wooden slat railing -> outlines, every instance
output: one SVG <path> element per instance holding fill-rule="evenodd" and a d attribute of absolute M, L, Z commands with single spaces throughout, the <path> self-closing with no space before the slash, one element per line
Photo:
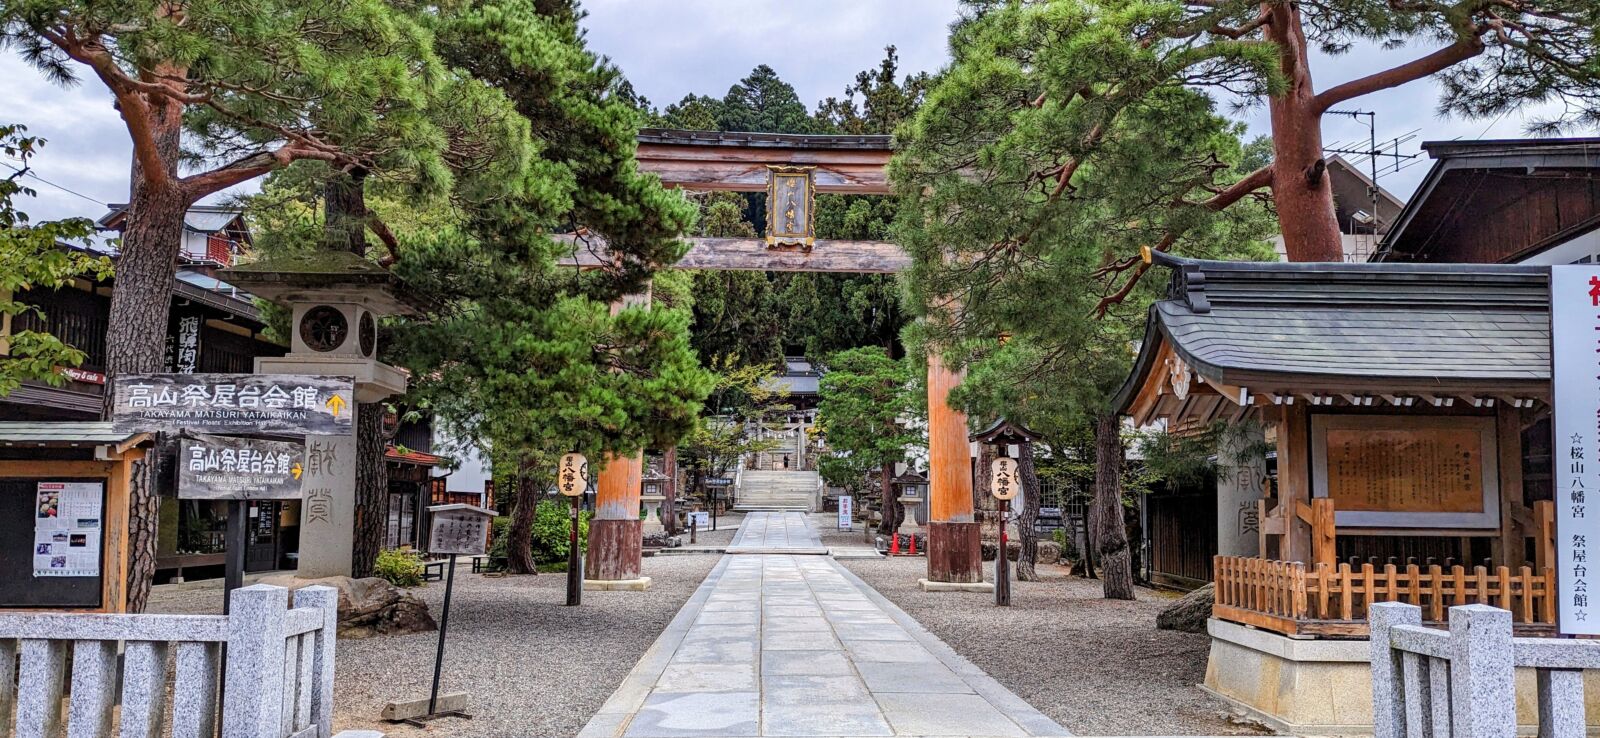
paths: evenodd
<path fill-rule="evenodd" d="M 1446 622 L 1448 607 L 1470 604 L 1489 604 L 1512 612 L 1517 623 L 1528 626 L 1547 626 L 1555 624 L 1554 572 L 1548 568 L 1537 572 L 1529 567 L 1451 567 L 1407 565 L 1361 566 L 1317 564 L 1308 570 L 1303 564 L 1254 558 L 1217 556 L 1214 561 L 1216 588 L 1214 616 L 1287 634 L 1365 635 L 1368 607 L 1378 602 L 1402 602 L 1420 607 L 1429 622 Z"/>

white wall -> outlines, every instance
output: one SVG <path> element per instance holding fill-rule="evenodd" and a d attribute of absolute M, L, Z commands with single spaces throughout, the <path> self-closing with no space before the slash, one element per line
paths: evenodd
<path fill-rule="evenodd" d="M 1562 265 L 1600 261 L 1600 227 L 1558 246 L 1528 258 L 1518 263 L 1540 265 Z"/>
<path fill-rule="evenodd" d="M 436 425 L 433 434 L 434 449 L 435 453 L 456 459 L 459 463 L 459 467 L 448 475 L 446 484 L 449 492 L 484 492 L 485 483 L 493 477 L 487 454 L 473 445 L 456 440 L 444 429 Z M 435 477 L 444 474 L 446 470 L 434 469 Z M 494 500 L 484 500 L 485 506 L 492 506 Z"/>

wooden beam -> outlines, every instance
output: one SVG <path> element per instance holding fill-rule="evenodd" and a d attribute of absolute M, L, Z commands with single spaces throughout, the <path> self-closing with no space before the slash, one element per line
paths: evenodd
<path fill-rule="evenodd" d="M 794 247 L 769 248 L 763 239 L 725 238 L 688 238 L 691 248 L 673 267 L 683 269 L 754 271 L 873 273 L 890 274 L 906 270 L 911 266 L 911 258 L 894 243 L 881 241 L 818 240 L 810 252 Z M 581 268 L 599 268 L 607 264 L 606 247 L 603 238 L 590 235 L 578 246 L 575 254 L 563 260 L 563 265 Z M 576 244 L 577 238 L 570 234 L 560 234 L 555 239 Z"/>
<path fill-rule="evenodd" d="M 814 166 L 817 192 L 831 193 L 884 195 L 892 192 L 884 169 L 893 153 L 886 149 L 829 149 L 726 145 L 689 145 L 654 143 L 640 143 L 636 156 L 640 170 L 658 175 L 666 186 L 701 191 L 731 191 L 762 192 L 766 191 L 769 165 Z"/>

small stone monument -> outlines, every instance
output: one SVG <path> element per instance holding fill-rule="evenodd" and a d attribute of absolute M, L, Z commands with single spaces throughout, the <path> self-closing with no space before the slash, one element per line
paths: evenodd
<path fill-rule="evenodd" d="M 382 266 L 349 252 L 318 252 L 285 257 L 271 258 L 221 271 L 218 277 L 292 310 L 290 353 L 281 357 L 261 357 L 254 360 L 256 373 L 353 377 L 357 403 L 372 403 L 405 391 L 406 379 L 401 370 L 377 361 L 377 320 L 387 315 L 410 315 L 418 312 L 419 301 L 407 294 L 397 277 Z M 357 438 L 354 433 L 347 436 L 307 436 L 306 443 L 307 465 L 302 484 L 304 494 L 297 575 L 303 579 L 350 575 L 354 537 Z"/>

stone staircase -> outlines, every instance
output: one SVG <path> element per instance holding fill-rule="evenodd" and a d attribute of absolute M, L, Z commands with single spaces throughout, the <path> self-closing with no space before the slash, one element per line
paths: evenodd
<path fill-rule="evenodd" d="M 782 510 L 811 511 L 820 480 L 818 473 L 814 471 L 768 471 L 747 469 L 742 473 L 741 486 L 737 493 L 736 511 L 778 511 Z"/>

